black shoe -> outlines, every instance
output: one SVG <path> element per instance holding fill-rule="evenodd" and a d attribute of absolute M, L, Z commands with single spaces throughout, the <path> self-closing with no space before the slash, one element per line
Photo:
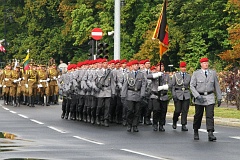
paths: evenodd
<path fill-rule="evenodd" d="M 108 120 L 104 120 L 104 125 L 105 127 L 109 127 Z"/>
<path fill-rule="evenodd" d="M 217 139 L 213 134 L 212 130 L 211 132 L 210 130 L 208 133 L 208 140 L 211 141 L 216 141 Z"/>
<path fill-rule="evenodd" d="M 134 126 L 133 128 L 133 132 L 139 132 L 138 128 L 136 127 L 138 126 Z"/>
<path fill-rule="evenodd" d="M 187 129 L 186 125 L 182 125 L 182 129 L 180 130 L 184 131 L 188 131 L 188 127 Z"/>
<path fill-rule="evenodd" d="M 199 140 L 199 137 L 198 130 L 194 130 L 194 140 Z"/>
<path fill-rule="evenodd" d="M 85 113 L 83 116 L 83 121 L 86 122 L 87 122 L 87 119 Z"/>
<path fill-rule="evenodd" d="M 105 124 L 103 120 L 100 121 L 101 126 L 105 126 Z"/>
<path fill-rule="evenodd" d="M 128 125 L 127 124 L 126 120 L 123 120 L 122 125 L 124 126 Z"/>
<path fill-rule="evenodd" d="M 87 116 L 87 122 L 90 123 L 91 121 L 91 120 L 90 116 Z"/>
<path fill-rule="evenodd" d="M 94 117 L 91 117 L 91 124 L 94 124 L 95 122 Z"/>
<path fill-rule="evenodd" d="M 159 131 L 161 132 L 165 132 L 165 130 L 163 126 L 164 125 L 159 125 Z"/>
<path fill-rule="evenodd" d="M 63 118 L 64 120 L 65 112 L 62 112 L 61 116 L 62 120 Z"/>
<path fill-rule="evenodd" d="M 96 124 L 99 125 L 100 125 L 100 121 L 98 117 L 96 119 Z"/>
<path fill-rule="evenodd" d="M 66 119 L 68 119 L 69 115 L 69 113 L 66 113 L 65 118 Z"/>
<path fill-rule="evenodd" d="M 127 131 L 130 132 L 131 132 L 131 127 L 132 129 L 131 125 L 128 125 L 127 127 Z"/>
<path fill-rule="evenodd" d="M 145 123 L 147 125 L 152 125 L 152 123 L 149 118 L 146 118 Z"/>
<path fill-rule="evenodd" d="M 177 123 L 176 125 L 177 122 L 173 122 L 172 127 L 174 129 L 178 128 L 177 127 Z"/>
<path fill-rule="evenodd" d="M 155 125 L 153 125 L 153 131 L 158 131 L 158 127 L 155 123 Z"/>

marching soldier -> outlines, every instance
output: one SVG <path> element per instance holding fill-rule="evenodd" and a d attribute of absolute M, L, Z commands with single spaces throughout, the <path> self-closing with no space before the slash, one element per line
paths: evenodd
<path fill-rule="evenodd" d="M 9 103 L 10 99 L 10 88 L 12 84 L 11 77 L 12 79 L 11 64 L 7 64 L 7 66 L 6 66 L 4 71 L 3 72 L 2 78 L 3 80 L 3 88 L 4 104 L 7 105 Z"/>
<path fill-rule="evenodd" d="M 59 90 L 57 82 L 57 78 L 59 78 L 59 72 L 56 67 L 56 65 L 57 64 L 53 63 L 51 68 L 49 69 L 48 73 L 49 79 L 50 77 L 49 87 L 50 91 L 50 95 L 52 98 L 52 104 L 58 104 L 58 90 Z"/>
<path fill-rule="evenodd" d="M 187 118 L 190 102 L 190 89 L 189 91 L 191 77 L 186 71 L 186 62 L 180 62 L 180 72 L 175 73 L 172 78 L 172 94 L 174 102 L 175 110 L 173 116 L 173 123 L 172 128 L 175 129 L 177 128 L 177 122 L 180 115 L 181 113 L 181 117 L 182 131 L 188 131 L 187 126 L 186 128 L 187 122 Z"/>
<path fill-rule="evenodd" d="M 21 77 L 20 66 L 15 66 L 17 67 L 13 70 L 12 71 L 12 82 L 13 82 L 10 88 L 10 95 L 13 99 L 13 104 L 16 108 L 18 106 L 19 108 L 20 104 L 20 85 Z"/>
<path fill-rule="evenodd" d="M 27 84 L 25 84 L 26 88 L 28 88 L 29 98 L 29 107 L 35 107 L 34 105 L 37 92 L 37 86 L 38 78 L 38 74 L 37 69 L 36 71 L 37 66 L 36 64 L 30 63 L 30 68 L 27 72 Z"/>
<path fill-rule="evenodd" d="M 193 125 L 194 133 L 194 140 L 199 140 L 198 128 L 199 130 L 200 128 L 204 110 L 205 107 L 206 117 L 206 126 L 208 133 L 208 140 L 210 141 L 214 141 L 217 139 L 213 134 L 214 130 L 214 115 L 215 97 L 215 93 L 218 102 L 218 106 L 220 106 L 222 97 L 220 88 L 217 76 L 216 71 L 212 70 L 207 67 L 209 67 L 208 58 L 201 58 L 200 61 L 201 65 L 201 69 L 198 70 L 193 73 L 192 78 L 190 84 L 190 88 L 195 99 L 194 104 L 195 102 L 195 112 Z"/>
<path fill-rule="evenodd" d="M 21 87 L 21 93 L 23 97 L 22 102 L 23 106 L 24 105 L 28 104 L 28 96 L 29 98 L 28 93 L 28 87 L 27 89 L 25 84 L 27 84 L 27 70 L 25 71 L 22 67 L 21 69 L 21 77 L 22 79 L 20 83 Z"/>
<path fill-rule="evenodd" d="M 163 126 L 165 125 L 166 121 L 166 116 L 168 103 L 169 101 L 168 96 L 167 92 L 168 93 L 169 86 L 171 86 L 170 81 L 169 75 L 164 72 L 164 67 L 163 63 L 160 63 L 157 67 L 157 73 L 149 74 L 147 77 L 147 78 L 152 80 L 152 91 L 149 102 L 149 107 L 151 108 L 152 106 L 153 110 L 153 130 L 156 131 L 159 129 L 159 131 L 164 132 L 165 130 Z"/>
<path fill-rule="evenodd" d="M 138 70 L 139 68 L 139 64 L 137 60 L 134 60 L 131 62 L 133 70 L 131 72 L 127 73 L 125 77 L 124 76 L 124 81 L 122 89 L 121 95 L 123 99 L 126 99 L 127 109 L 127 131 L 130 133 L 133 128 L 133 132 L 137 132 L 139 131 L 138 128 L 140 113 L 140 103 L 144 97 L 145 95 L 146 84 L 146 80 L 143 73 Z"/>
<path fill-rule="evenodd" d="M 51 80 L 48 78 L 48 74 L 46 70 L 46 66 L 44 65 L 40 65 L 41 68 L 40 69 L 38 72 L 39 78 L 38 83 L 39 97 L 40 95 L 39 101 L 40 103 L 39 104 L 43 106 L 45 105 L 44 100 L 44 95 L 46 95 L 46 106 L 49 106 L 49 86 L 48 82 Z"/>

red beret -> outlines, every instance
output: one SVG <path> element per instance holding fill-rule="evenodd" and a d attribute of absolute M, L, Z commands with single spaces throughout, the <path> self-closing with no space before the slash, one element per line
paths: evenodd
<path fill-rule="evenodd" d="M 128 62 L 126 61 L 128 60 L 124 59 L 120 61 L 121 64 L 126 63 Z"/>
<path fill-rule="evenodd" d="M 131 65 L 139 64 L 138 60 L 133 60 L 132 62 L 131 60 Z"/>
<path fill-rule="evenodd" d="M 77 67 L 77 65 L 76 64 L 72 64 L 72 69 L 76 69 Z"/>
<path fill-rule="evenodd" d="M 108 64 L 115 63 L 115 60 L 110 60 L 108 63 Z"/>
<path fill-rule="evenodd" d="M 72 65 L 70 65 L 72 64 L 68 65 L 67 70 L 71 70 L 72 69 Z"/>
<path fill-rule="evenodd" d="M 187 63 L 183 61 L 182 63 L 181 61 L 179 66 L 182 67 L 186 67 Z"/>
<path fill-rule="evenodd" d="M 145 64 L 145 60 L 141 60 L 140 62 L 139 60 L 139 64 Z"/>
<path fill-rule="evenodd" d="M 132 65 L 131 62 L 131 61 L 127 63 L 127 65 L 128 67 Z"/>
<path fill-rule="evenodd" d="M 152 70 L 156 69 L 156 66 L 153 66 L 149 69 Z"/>
<path fill-rule="evenodd" d="M 120 60 L 115 60 L 115 64 L 120 63 Z"/>
<path fill-rule="evenodd" d="M 147 61 L 146 59 L 144 63 L 150 62 L 151 61 L 147 59 Z"/>
<path fill-rule="evenodd" d="M 107 62 L 108 62 L 107 59 L 102 59 L 102 63 Z"/>
<path fill-rule="evenodd" d="M 82 65 L 82 62 L 78 62 L 77 65 L 79 67 L 83 66 Z"/>
<path fill-rule="evenodd" d="M 200 59 L 200 63 L 204 62 L 208 62 L 208 59 L 209 58 L 205 57 Z"/>

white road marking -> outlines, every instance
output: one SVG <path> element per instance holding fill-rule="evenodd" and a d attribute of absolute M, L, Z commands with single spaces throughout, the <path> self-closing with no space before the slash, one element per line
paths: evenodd
<path fill-rule="evenodd" d="M 4 108 L 2 109 L 9 110 L 9 109 L 5 107 L 1 107 Z"/>
<path fill-rule="evenodd" d="M 72 136 L 75 138 L 85 141 L 96 144 L 100 145 L 104 145 L 104 143 L 99 142 L 91 140 L 77 136 Z"/>
<path fill-rule="evenodd" d="M 230 138 L 232 138 L 240 140 L 240 137 L 238 136 L 230 136 Z"/>
<path fill-rule="evenodd" d="M 66 132 L 56 128 L 51 126 L 49 126 L 47 127 L 61 133 L 66 133 Z"/>
<path fill-rule="evenodd" d="M 45 124 L 41 122 L 33 119 L 30 119 L 31 121 L 39 124 Z"/>
<path fill-rule="evenodd" d="M 12 111 L 10 110 L 11 113 L 16 114 L 18 112 Z"/>
<path fill-rule="evenodd" d="M 28 117 L 24 115 L 20 114 L 18 114 L 19 116 L 27 119 Z"/>
<path fill-rule="evenodd" d="M 169 159 L 161 157 L 158 157 L 150 155 L 143 153 L 131 150 L 125 149 L 120 149 L 120 150 L 132 153 L 144 156 L 149 157 L 154 159 L 165 160 L 169 160 Z"/>

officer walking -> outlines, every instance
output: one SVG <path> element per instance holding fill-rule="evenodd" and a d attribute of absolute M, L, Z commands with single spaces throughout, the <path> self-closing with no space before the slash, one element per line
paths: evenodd
<path fill-rule="evenodd" d="M 181 113 L 181 117 L 182 131 L 188 131 L 187 126 L 186 128 L 187 122 L 187 118 L 190 102 L 190 89 L 189 91 L 191 76 L 187 73 L 186 72 L 186 67 L 187 63 L 185 62 L 180 62 L 180 72 L 175 73 L 172 78 L 172 94 L 174 102 L 175 110 L 173 116 L 173 123 L 172 128 L 175 129 L 177 128 L 177 122 L 179 118 L 179 117 Z"/>
<path fill-rule="evenodd" d="M 213 134 L 214 130 L 214 115 L 215 97 L 215 93 L 218 102 L 218 106 L 222 105 L 221 104 L 221 100 L 222 98 L 219 84 L 217 76 L 216 71 L 212 70 L 208 68 L 209 66 L 208 58 L 201 58 L 200 61 L 201 65 L 201 69 L 198 70 L 193 73 L 192 78 L 190 84 L 190 88 L 195 99 L 195 112 L 193 125 L 194 133 L 194 140 L 199 140 L 198 128 L 199 130 L 200 128 L 204 110 L 205 107 L 206 117 L 206 126 L 208 133 L 208 140 L 210 141 L 214 141 L 217 139 Z"/>
<path fill-rule="evenodd" d="M 125 77 L 123 78 L 125 79 L 123 85 L 121 95 L 121 97 L 126 99 L 127 109 L 127 131 L 130 132 L 133 128 L 133 132 L 137 132 L 139 131 L 138 128 L 140 113 L 140 103 L 143 99 L 145 95 L 146 83 L 146 79 L 143 73 L 138 70 L 139 68 L 139 64 L 137 60 L 134 60 L 131 62 L 133 69 L 131 72 L 127 73 Z"/>

